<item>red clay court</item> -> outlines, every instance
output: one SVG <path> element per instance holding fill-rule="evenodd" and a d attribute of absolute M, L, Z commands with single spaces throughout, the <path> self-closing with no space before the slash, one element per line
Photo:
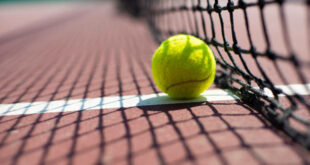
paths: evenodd
<path fill-rule="evenodd" d="M 310 164 L 309 150 L 269 120 L 259 111 L 229 90 L 213 85 L 199 98 L 188 101 L 173 100 L 161 93 L 154 83 L 151 72 L 151 62 L 153 53 L 159 44 L 156 40 L 148 22 L 141 18 L 136 18 L 125 12 L 120 12 L 120 6 L 112 1 L 105 2 L 79 2 L 3 3 L 0 7 L 0 165 L 33 164 L 105 164 L 109 165 L 128 164 L 148 165 L 167 164 L 175 165 L 196 164 L 206 165 L 227 164 Z M 309 33 L 309 11 L 309 7 L 298 4 L 291 10 L 290 19 L 296 27 L 292 41 L 301 60 L 306 82 L 310 83 Z M 309 91 L 310 85 L 298 80 L 297 75 L 286 61 L 279 62 L 281 70 L 285 72 L 288 81 L 284 84 L 270 62 L 264 59 L 260 59 L 275 85 L 285 91 L 289 91 L 286 83 L 295 84 L 292 88 L 309 101 Z M 302 105 L 297 113 L 308 120 L 302 124 L 292 120 L 292 125 L 309 135 L 309 109 Z M 238 38 L 241 46 L 247 46 L 245 23 L 235 18 L 238 36 L 243 32 L 245 37 Z M 254 41 L 258 43 L 257 50 L 262 50 L 267 47 L 258 31 L 253 35 Z M 250 69 L 255 76 L 260 74 L 252 59 L 245 57 Z M 281 37 L 271 42 L 279 45 L 273 48 L 281 53 L 285 43 L 280 43 Z M 218 50 L 216 46 L 211 46 L 217 58 L 224 49 Z M 232 36 L 231 25 L 227 25 L 225 35 Z M 221 23 L 215 23 L 214 26 L 221 35 Z M 273 21 L 269 28 L 278 29 L 277 21 Z M 281 105 L 290 105 L 288 100 L 280 98 Z M 170 22 L 172 27 L 178 30 L 178 23 Z M 161 29 L 165 31 L 171 27 L 162 25 Z M 271 20 L 276 17 L 270 9 Z M 169 22 L 170 15 L 162 20 Z M 280 36 L 276 30 L 271 35 Z M 254 24 L 253 30 L 262 24 Z M 167 37 L 169 33 L 163 33 L 161 37 Z M 222 19 L 229 21 L 228 15 Z M 241 66 L 242 60 L 235 62 Z M 249 14 L 254 20 L 255 14 Z M 219 40 L 226 40 L 217 35 Z M 201 29 L 196 33 L 204 33 Z M 233 40 L 227 37 L 228 42 Z"/>

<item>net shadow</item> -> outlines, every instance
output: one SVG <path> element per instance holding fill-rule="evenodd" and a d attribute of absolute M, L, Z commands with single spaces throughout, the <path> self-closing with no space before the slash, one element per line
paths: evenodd
<path fill-rule="evenodd" d="M 141 106 L 133 108 L 103 109 L 88 111 L 49 113 L 15 116 L 4 116 L 0 118 L 0 162 L 11 164 L 19 164 L 23 162 L 30 162 L 34 164 L 54 164 L 58 163 L 73 164 L 114 164 L 118 163 L 137 164 L 141 162 L 153 161 L 159 164 L 180 164 L 184 163 L 197 164 L 205 162 L 227 164 L 234 161 L 235 156 L 245 158 L 247 162 L 254 162 L 264 164 L 281 162 L 284 156 L 289 155 L 285 162 L 305 164 L 309 163 L 307 156 L 302 154 L 290 140 L 284 139 L 279 132 L 258 113 L 242 102 L 232 103 L 212 103 L 207 102 L 200 104 L 191 104 L 156 106 Z M 30 79 L 24 79 L 30 83 L 13 90 L 21 90 L 21 95 L 11 93 L 18 102 L 28 96 L 30 105 L 39 100 L 41 96 L 47 97 L 46 101 L 53 101 L 60 98 L 66 101 L 76 98 L 88 98 L 94 96 L 91 91 L 97 91 L 103 102 L 104 96 L 111 94 L 122 97 L 131 94 L 159 93 L 150 75 L 150 61 L 145 57 L 152 54 L 148 47 L 152 42 L 145 37 L 148 33 L 145 26 L 131 20 L 123 20 L 119 21 L 112 16 L 107 22 L 114 22 L 119 26 L 100 24 L 93 29 L 89 30 L 89 26 L 78 25 L 87 30 L 75 31 L 69 39 L 62 43 L 76 43 L 70 46 L 65 45 L 58 57 L 54 54 L 48 59 L 52 66 L 48 65 L 40 69 L 34 67 L 36 77 L 40 78 L 41 73 L 43 78 L 37 81 Z M 283 155 L 265 155 L 271 151 L 285 151 Z M 79 43 L 73 41 L 78 39 L 72 36 L 78 36 L 82 38 Z M 78 51 L 68 53 L 66 49 L 78 49 Z M 97 22 L 96 15 L 87 19 Z M 267 137 L 255 138 L 260 133 Z M 128 26 L 128 22 L 135 24 L 135 26 Z M 106 14 L 104 10 L 95 11 Z M 119 35 L 121 26 L 123 36 Z M 77 103 L 83 109 L 84 104 Z M 114 34 L 103 33 L 105 30 Z M 49 67 L 51 71 L 44 74 Z M 53 82 L 53 89 L 49 86 Z M 119 36 L 113 40 L 114 35 Z"/>

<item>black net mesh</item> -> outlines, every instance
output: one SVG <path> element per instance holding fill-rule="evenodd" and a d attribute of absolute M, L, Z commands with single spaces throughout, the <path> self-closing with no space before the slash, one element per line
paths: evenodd
<path fill-rule="evenodd" d="M 210 46 L 216 56 L 217 64 L 217 76 L 215 82 L 218 87 L 229 89 L 238 96 L 245 102 L 252 106 L 260 112 L 271 122 L 286 133 L 295 140 L 310 150 L 310 99 L 309 95 L 310 89 L 310 68 L 309 47 L 310 35 L 309 31 L 310 23 L 310 1 L 264 0 L 151 0 L 137 0 L 131 1 L 125 0 L 120 1 L 123 7 L 135 15 L 139 15 L 147 20 L 156 40 L 160 42 L 172 35 L 183 33 L 193 35 L 202 39 Z"/>

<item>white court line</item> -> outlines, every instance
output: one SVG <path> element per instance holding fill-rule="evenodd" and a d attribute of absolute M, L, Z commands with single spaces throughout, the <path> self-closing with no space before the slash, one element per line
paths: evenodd
<path fill-rule="evenodd" d="M 4 104 L 0 105 L 0 116 L 2 116 L 28 114 L 48 113 L 55 112 L 67 112 L 71 111 L 92 110 L 100 109 L 121 108 L 126 108 L 140 106 L 149 106 L 170 104 L 193 103 L 205 102 L 206 101 L 211 102 L 220 101 L 235 100 L 239 99 L 239 98 L 227 90 L 215 89 L 217 90 L 208 90 L 204 92 L 201 96 L 195 99 L 189 100 L 178 100 L 170 99 L 166 94 L 162 93 L 158 94 L 138 95 L 132 95 L 119 97 L 119 96 L 102 97 L 82 99 L 66 100 L 32 102 L 28 102 L 11 104 Z M 310 89 L 310 84 L 302 85 L 304 84 L 294 84 L 287 86 L 276 86 L 289 95 L 295 94 L 289 89 L 291 88 L 297 93 L 301 95 L 308 95 L 310 94 L 306 88 Z M 265 94 L 272 97 L 271 91 L 265 90 Z"/>

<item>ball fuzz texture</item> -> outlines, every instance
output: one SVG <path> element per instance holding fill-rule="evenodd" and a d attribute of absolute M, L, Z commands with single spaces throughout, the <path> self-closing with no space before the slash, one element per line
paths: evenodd
<path fill-rule="evenodd" d="M 199 96 L 203 92 L 211 85 L 214 80 L 216 69 L 216 62 L 212 50 L 201 40 L 193 36 L 181 34 L 170 37 L 162 43 L 155 52 L 152 59 L 152 74 L 156 84 L 162 91 L 168 94 L 171 98 L 178 99 L 191 99 Z"/>

